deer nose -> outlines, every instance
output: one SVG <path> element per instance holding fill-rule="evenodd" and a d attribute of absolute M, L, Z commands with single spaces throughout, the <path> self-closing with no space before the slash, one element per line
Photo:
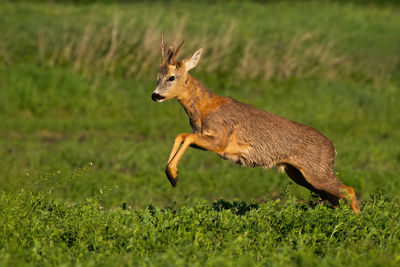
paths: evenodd
<path fill-rule="evenodd" d="M 161 100 L 165 98 L 165 96 L 163 96 L 157 93 L 152 93 L 151 97 L 153 101 L 156 101 Z"/>

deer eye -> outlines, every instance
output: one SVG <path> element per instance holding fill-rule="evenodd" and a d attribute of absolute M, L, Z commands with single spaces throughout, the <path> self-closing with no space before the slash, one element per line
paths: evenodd
<path fill-rule="evenodd" d="M 175 80 L 175 76 L 170 76 L 168 79 L 168 81 L 174 81 Z"/>

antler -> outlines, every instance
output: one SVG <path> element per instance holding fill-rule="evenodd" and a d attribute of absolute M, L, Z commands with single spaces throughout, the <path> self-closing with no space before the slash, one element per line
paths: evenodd
<path fill-rule="evenodd" d="M 182 41 L 173 54 L 170 60 L 171 63 L 174 63 L 175 58 L 177 55 L 180 49 L 184 42 L 185 41 Z"/>
<path fill-rule="evenodd" d="M 169 55 L 167 61 L 168 63 L 173 64 L 178 53 L 180 49 L 184 42 L 183 40 L 174 52 L 173 49 L 173 48 L 171 45 L 168 51 Z M 162 57 L 162 64 L 165 64 L 166 61 L 165 58 L 164 50 L 165 52 L 164 45 L 164 37 L 162 33 L 161 38 L 161 45 L 160 45 Z"/>
<path fill-rule="evenodd" d="M 162 57 L 162 64 L 165 64 L 165 60 L 164 49 L 164 37 L 162 33 L 161 38 L 161 43 L 160 45 Z"/>

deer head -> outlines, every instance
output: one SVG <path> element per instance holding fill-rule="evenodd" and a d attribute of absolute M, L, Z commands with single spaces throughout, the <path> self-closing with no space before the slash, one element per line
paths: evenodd
<path fill-rule="evenodd" d="M 185 83 L 189 70 L 193 69 L 197 65 L 202 53 L 202 49 L 201 48 L 192 55 L 180 61 L 175 61 L 176 56 L 177 56 L 180 49 L 183 44 L 183 40 L 176 50 L 173 49 L 173 46 L 170 46 L 167 52 L 167 57 L 165 57 L 164 50 L 164 39 L 161 35 L 161 49 L 162 59 L 157 76 L 157 86 L 151 96 L 153 101 L 162 102 L 176 97 L 184 91 L 185 87 Z"/>

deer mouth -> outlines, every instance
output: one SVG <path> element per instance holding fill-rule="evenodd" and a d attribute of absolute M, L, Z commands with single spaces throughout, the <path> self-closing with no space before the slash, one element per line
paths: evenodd
<path fill-rule="evenodd" d="M 165 96 L 163 96 L 157 93 L 152 93 L 151 97 L 153 101 L 160 102 L 162 102 L 165 98 Z"/>

